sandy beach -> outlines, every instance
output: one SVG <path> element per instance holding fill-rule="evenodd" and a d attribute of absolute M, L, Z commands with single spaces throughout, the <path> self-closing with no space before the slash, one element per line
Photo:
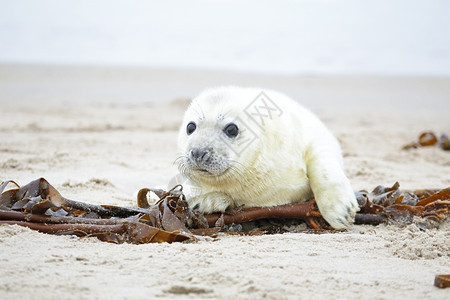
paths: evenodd
<path fill-rule="evenodd" d="M 401 150 L 402 146 L 416 140 L 424 130 L 450 134 L 450 77 L 305 76 L 278 76 L 189 69 L 167 69 L 45 66 L 33 65 L 0 65 L 0 181 L 13 180 L 22 185 L 43 176 L 68 198 L 92 203 L 135 206 L 135 193 L 142 187 L 166 187 L 177 172 L 174 162 L 177 157 L 176 138 L 182 115 L 191 98 L 207 87 L 222 85 L 255 86 L 279 90 L 300 102 L 318 115 L 341 142 L 347 174 L 355 191 L 363 189 L 371 190 L 378 185 L 392 186 L 397 180 L 403 189 L 445 188 L 450 186 L 450 152 L 435 147 Z M 447 218 L 438 229 L 422 230 L 415 225 L 355 225 L 346 232 L 318 234 L 293 233 L 256 236 L 231 236 L 223 234 L 216 239 L 205 238 L 196 243 L 152 244 L 140 245 L 104 243 L 92 238 L 47 235 L 16 226 L 0 226 L 0 299 L 183 299 L 190 298 L 213 299 L 391 299 L 447 299 L 450 291 L 432 286 L 436 274 L 450 274 L 450 222 Z"/>

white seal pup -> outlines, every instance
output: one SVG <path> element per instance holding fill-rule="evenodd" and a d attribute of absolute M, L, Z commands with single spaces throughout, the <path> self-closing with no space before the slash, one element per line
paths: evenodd
<path fill-rule="evenodd" d="M 337 229 L 344 229 L 352 223 L 358 207 L 351 185 L 343 170 L 343 161 L 339 143 L 320 120 L 312 113 L 288 97 L 275 91 L 250 88 L 228 87 L 220 87 L 205 91 L 193 99 L 185 114 L 178 138 L 178 146 L 181 153 L 178 163 L 180 173 L 189 178 L 188 191 L 185 190 L 189 205 L 204 213 L 221 212 L 238 207 L 272 206 L 306 201 L 314 196 L 321 214 L 330 225 Z"/>

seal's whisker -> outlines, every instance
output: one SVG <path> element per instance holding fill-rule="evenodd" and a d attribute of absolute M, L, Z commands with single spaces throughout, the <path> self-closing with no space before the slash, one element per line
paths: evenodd
<path fill-rule="evenodd" d="M 181 155 L 179 156 L 174 160 L 173 165 L 179 165 L 184 163 L 183 161 L 185 157 L 184 155 Z"/>
<path fill-rule="evenodd" d="M 242 183 L 247 183 L 247 181 L 244 175 L 244 172 L 238 168 L 234 166 L 232 166 L 231 165 L 230 170 L 232 174 L 229 174 L 228 177 L 233 178 L 239 178 L 241 179 L 237 181 L 239 184 L 241 190 L 245 190 L 245 187 L 243 186 L 247 185 Z"/>

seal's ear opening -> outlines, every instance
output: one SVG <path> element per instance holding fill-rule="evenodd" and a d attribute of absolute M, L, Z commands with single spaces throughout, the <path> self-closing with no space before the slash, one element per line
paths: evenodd
<path fill-rule="evenodd" d="M 195 122 L 189 122 L 186 128 L 186 132 L 188 136 L 189 135 L 191 134 L 196 130 L 196 126 Z"/>
<path fill-rule="evenodd" d="M 232 123 L 226 125 L 223 131 L 228 137 L 233 138 L 237 136 L 239 132 L 238 126 L 236 124 Z"/>

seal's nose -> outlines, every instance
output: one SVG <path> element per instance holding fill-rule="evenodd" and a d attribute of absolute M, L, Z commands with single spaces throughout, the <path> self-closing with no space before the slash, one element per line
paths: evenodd
<path fill-rule="evenodd" d="M 203 163 L 207 161 L 210 157 L 211 156 L 211 152 L 210 149 L 204 148 L 192 148 L 189 153 L 191 159 L 198 163 Z"/>

